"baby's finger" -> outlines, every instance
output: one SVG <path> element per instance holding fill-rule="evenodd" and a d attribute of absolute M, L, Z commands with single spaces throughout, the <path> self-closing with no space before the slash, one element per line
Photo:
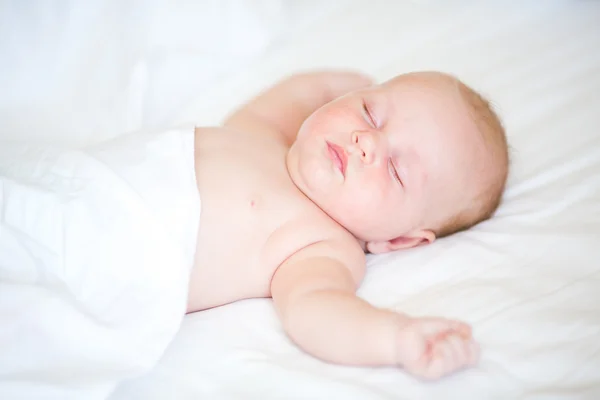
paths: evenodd
<path fill-rule="evenodd" d="M 430 337 L 437 337 L 442 338 L 453 329 L 452 326 L 452 321 L 447 320 L 442 318 L 432 318 L 424 321 L 422 330 L 424 334 Z"/>
<path fill-rule="evenodd" d="M 480 349 L 479 345 L 475 342 L 470 340 L 469 345 L 469 356 L 467 361 L 469 365 L 474 365 L 479 361 L 480 355 Z"/>
<path fill-rule="evenodd" d="M 431 359 L 429 363 L 424 366 L 422 371 L 418 374 L 425 378 L 430 379 L 438 379 L 448 373 L 448 365 L 447 356 L 445 355 L 445 351 L 440 348 L 436 348 Z"/>
<path fill-rule="evenodd" d="M 450 372 L 456 368 L 458 355 L 455 350 L 454 345 L 449 337 L 445 340 L 436 343 L 434 353 L 436 356 L 433 358 L 441 363 L 442 374 L 446 374 Z"/>
<path fill-rule="evenodd" d="M 451 360 L 454 366 L 461 366 L 466 364 L 469 358 L 469 352 L 468 345 L 460 335 L 456 334 L 452 334 L 447 337 L 447 344 L 450 350 L 451 356 L 452 356 Z"/>
<path fill-rule="evenodd" d="M 468 324 L 458 321 L 452 321 L 451 324 L 451 328 L 465 338 L 471 338 L 472 336 L 472 329 Z"/>

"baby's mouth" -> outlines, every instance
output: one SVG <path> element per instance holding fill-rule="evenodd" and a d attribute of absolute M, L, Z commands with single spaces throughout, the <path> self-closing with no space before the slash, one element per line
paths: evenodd
<path fill-rule="evenodd" d="M 344 177 L 345 177 L 345 173 L 347 162 L 347 157 L 346 153 L 343 148 L 333 143 L 326 141 L 327 146 L 330 157 L 333 161 Z"/>

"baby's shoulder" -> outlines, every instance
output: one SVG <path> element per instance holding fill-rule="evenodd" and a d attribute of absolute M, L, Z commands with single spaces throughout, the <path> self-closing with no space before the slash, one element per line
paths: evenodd
<path fill-rule="evenodd" d="M 284 245 L 287 251 L 287 257 L 300 252 L 307 256 L 335 258 L 347 264 L 354 264 L 358 266 L 364 264 L 364 252 L 358 240 L 349 232 L 308 199 L 304 198 L 304 201 L 296 202 L 295 216 L 281 224 L 279 228 L 274 231 L 265 247 L 266 252 L 274 251 Z"/>

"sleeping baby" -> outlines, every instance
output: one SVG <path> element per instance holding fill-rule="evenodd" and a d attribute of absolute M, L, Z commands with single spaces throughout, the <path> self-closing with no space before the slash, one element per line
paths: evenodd
<path fill-rule="evenodd" d="M 187 312 L 195 312 L 248 298 L 271 297 L 286 333 L 302 350 L 324 361 L 346 365 L 397 366 L 420 378 L 435 379 L 477 363 L 480 351 L 468 324 L 450 319 L 412 317 L 399 311 L 375 308 L 354 293 L 365 273 L 365 253 L 383 253 L 429 244 L 434 240 L 468 228 L 490 217 L 498 206 L 507 176 L 508 165 L 507 144 L 501 123 L 485 99 L 458 79 L 438 72 L 408 73 L 378 85 L 358 73 L 329 71 L 294 75 L 263 92 L 227 118 L 222 128 L 195 128 L 194 139 L 195 176 L 201 203 L 193 270 L 190 277 Z"/>
<path fill-rule="evenodd" d="M 244 299 L 271 297 L 286 334 L 304 351 L 327 362 L 363 366 L 396 366 L 422 379 L 434 379 L 477 363 L 480 351 L 468 325 L 457 320 L 408 316 L 399 310 L 376 308 L 355 294 L 365 272 L 365 253 L 384 253 L 432 243 L 439 238 L 470 227 L 491 216 L 499 204 L 507 176 L 508 163 L 506 138 L 499 120 L 482 97 L 454 77 L 436 72 L 408 73 L 378 85 L 359 73 L 330 71 L 297 74 L 269 88 L 228 117 L 222 127 L 133 133 L 81 149 L 59 149 L 33 144 L 0 147 L 0 315 L 9 315 L 11 322 L 0 327 L 3 346 L 0 376 L 14 377 L 14 386 L 0 386 L 0 397 L 11 390 L 69 384 L 69 389 L 93 385 L 99 399 L 122 380 L 144 373 L 156 364 L 180 327 L 184 315 Z M 73 398 L 92 398 L 82 392 Z M 36 397 L 33 391 L 18 397 Z"/>

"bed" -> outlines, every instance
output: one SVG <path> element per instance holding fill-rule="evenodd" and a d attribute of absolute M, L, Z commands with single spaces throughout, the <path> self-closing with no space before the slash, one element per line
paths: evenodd
<path fill-rule="evenodd" d="M 479 366 L 433 383 L 422 383 L 397 369 L 343 367 L 324 363 L 304 354 L 285 337 L 269 299 L 252 299 L 186 316 L 181 327 L 158 362 L 146 374 L 121 382 L 108 398 L 112 400 L 159 399 L 439 399 L 596 399 L 600 397 L 600 50 L 600 2 L 587 1 L 521 2 L 512 6 L 474 2 L 347 0 L 322 5 L 317 2 L 255 1 L 253 5 L 217 7 L 215 1 L 203 4 L 212 11 L 198 18 L 227 18 L 224 27 L 241 27 L 238 35 L 223 35 L 227 45 L 177 48 L 172 59 L 160 54 L 127 64 L 129 73 L 105 92 L 119 99 L 122 111 L 109 101 L 97 104 L 102 113 L 87 110 L 89 118 L 105 118 L 103 124 L 78 132 L 67 129 L 66 117 L 53 117 L 54 139 L 76 143 L 97 141 L 125 130 L 178 124 L 217 125 L 229 111 L 272 82 L 296 71 L 318 68 L 353 68 L 363 70 L 381 81 L 411 70 L 435 69 L 453 73 L 488 96 L 503 119 L 511 148 L 511 170 L 504 200 L 495 217 L 474 228 L 413 250 L 368 257 L 368 274 L 358 294 L 374 304 L 418 315 L 439 315 L 468 320 L 484 350 Z M 11 117 L 8 132 L 34 135 L 36 122 L 18 115 L 14 98 L 3 104 L 3 112 Z M 199 67 L 201 77 L 186 82 L 180 75 L 197 73 L 186 62 Z M 169 31 L 163 21 L 154 37 L 156 45 Z M 173 72 L 179 72 L 176 85 L 165 86 L 164 80 Z M 156 9 L 144 20 L 145 25 L 158 22 Z M 112 54 L 121 63 L 129 53 Z M 212 56 L 218 68 L 204 65 Z M 68 100 L 78 107 L 77 92 Z M 187 15 L 184 9 L 172 15 Z"/>

